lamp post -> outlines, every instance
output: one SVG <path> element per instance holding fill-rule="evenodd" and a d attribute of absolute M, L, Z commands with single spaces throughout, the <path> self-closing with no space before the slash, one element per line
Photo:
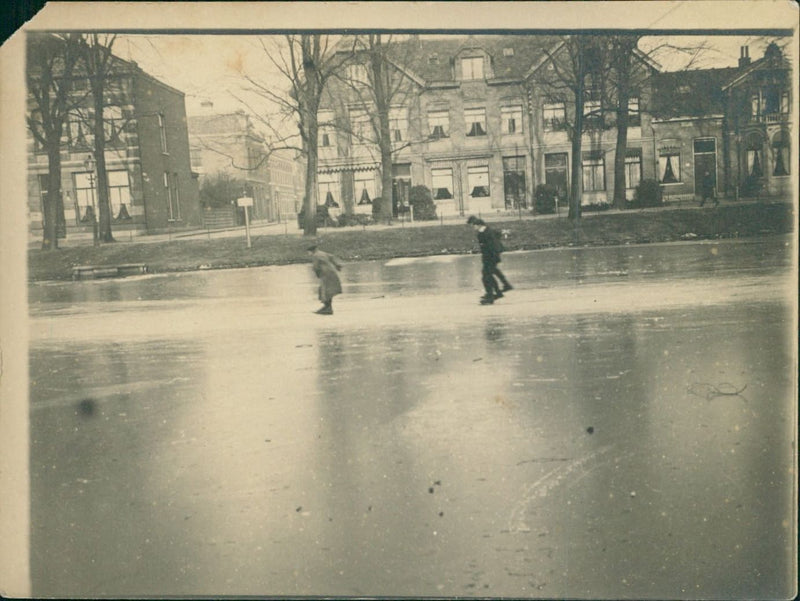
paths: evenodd
<path fill-rule="evenodd" d="M 96 203 L 95 190 L 95 172 L 96 162 L 92 154 L 88 154 L 84 162 L 85 168 L 88 172 L 90 186 L 92 205 L 93 217 L 92 215 L 93 237 L 93 243 L 95 246 L 99 245 L 98 218 L 99 220 Z"/>

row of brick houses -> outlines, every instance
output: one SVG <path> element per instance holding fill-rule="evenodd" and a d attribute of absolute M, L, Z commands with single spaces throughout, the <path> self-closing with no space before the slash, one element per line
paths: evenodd
<path fill-rule="evenodd" d="M 113 232 L 126 234 L 153 233 L 200 226 L 202 222 L 198 201 L 198 181 L 190 166 L 187 125 L 184 94 L 144 72 L 136 63 L 113 57 L 114 62 L 108 79 L 104 114 L 106 139 L 105 158 Z M 75 73 L 72 96 L 76 103 L 65 126 L 61 146 L 61 185 L 66 233 L 91 233 L 98 210 L 93 134 L 89 122 L 91 101 L 87 93 L 88 81 L 84 72 Z M 29 232 L 39 236 L 43 226 L 43 207 L 48 185 L 48 158 L 45 150 L 29 132 L 28 139 L 28 198 Z"/>
<path fill-rule="evenodd" d="M 253 218 L 268 221 L 293 221 L 301 207 L 303 166 L 293 152 L 268 152 L 263 138 L 256 133 L 248 116 L 243 111 L 227 114 L 214 114 L 209 111 L 187 119 L 184 93 L 148 75 L 134 62 L 113 57 L 113 67 L 108 78 L 104 117 L 106 133 L 105 155 L 112 233 L 121 237 L 236 224 L 236 206 L 230 206 L 221 221 L 201 206 L 198 193 L 205 178 L 221 173 L 244 180 L 241 193 L 254 197 Z M 59 235 L 92 234 L 99 211 L 94 143 L 90 122 L 91 106 L 86 73 L 78 72 L 74 78 L 72 97 L 75 105 L 65 126 L 61 144 L 61 184 L 64 226 Z M 44 201 L 48 186 L 48 155 L 29 130 L 27 139 L 29 234 L 36 239 L 42 234 Z M 29 110 L 35 109 L 29 93 Z"/>
<path fill-rule="evenodd" d="M 396 43 L 391 59 L 399 85 L 389 115 L 393 149 L 392 200 L 395 210 L 406 201 L 409 186 L 423 184 L 431 190 L 440 215 L 489 212 L 531 206 L 536 185 L 551 184 L 566 200 L 570 183 L 571 145 L 567 125 L 575 115 L 568 96 L 558 97 L 543 85 L 564 42 L 562 37 L 530 35 L 483 35 L 479 36 L 415 37 Z M 689 200 L 699 195 L 701 178 L 707 170 L 714 179 L 718 193 L 733 197 L 787 194 L 791 188 L 791 116 L 790 65 L 776 44 L 770 44 L 762 58 L 752 61 L 745 46 L 738 67 L 665 73 L 643 53 L 637 54 L 638 85 L 629 101 L 630 119 L 625 160 L 626 194 L 630 200 L 638 183 L 645 179 L 658 180 L 666 199 Z M 319 202 L 358 212 L 371 198 L 382 197 L 379 156 L 369 122 L 371 108 L 358 88 L 369 84 L 366 62 L 356 53 L 340 78 L 334 79 L 320 113 L 318 184 Z M 612 112 L 589 88 L 586 98 L 581 162 L 583 205 L 602 205 L 613 200 L 616 129 Z"/>

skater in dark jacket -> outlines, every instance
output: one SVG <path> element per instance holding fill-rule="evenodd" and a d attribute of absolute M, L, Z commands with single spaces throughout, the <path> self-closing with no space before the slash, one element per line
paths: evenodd
<path fill-rule="evenodd" d="M 501 254 L 504 249 L 501 241 L 499 232 L 491 228 L 481 219 L 471 215 L 467 220 L 467 224 L 472 225 L 476 232 L 482 256 L 482 282 L 486 293 L 480 299 L 481 304 L 492 304 L 494 300 L 503 296 L 503 292 L 508 291 L 513 288 L 504 275 L 497 266 L 501 260 Z M 497 278 L 504 284 L 501 291 Z"/>
<path fill-rule="evenodd" d="M 341 265 L 333 255 L 320 250 L 316 246 L 312 246 L 307 249 L 311 255 L 312 267 L 316 276 L 320 279 L 320 283 L 318 291 L 318 296 L 323 305 L 316 313 L 323 315 L 333 315 L 332 300 L 334 296 L 342 292 L 341 282 L 337 272 L 341 269 Z"/>

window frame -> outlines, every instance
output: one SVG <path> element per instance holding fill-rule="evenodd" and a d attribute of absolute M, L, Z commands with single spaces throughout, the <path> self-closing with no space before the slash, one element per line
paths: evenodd
<path fill-rule="evenodd" d="M 543 131 L 563 131 L 566 127 L 566 103 L 563 101 L 554 101 L 552 102 L 546 102 L 542 104 L 542 119 Z"/>
<path fill-rule="evenodd" d="M 435 139 L 450 138 L 450 115 L 449 110 L 436 110 L 427 112 L 429 139 Z M 435 127 L 441 127 L 442 131 L 442 135 L 435 135 Z"/>
<path fill-rule="evenodd" d="M 523 133 L 523 109 L 522 105 L 508 105 L 500 107 L 502 127 L 501 133 L 504 135 L 517 135 Z M 513 132 L 511 126 L 513 123 Z"/>
<path fill-rule="evenodd" d="M 601 192 L 606 191 L 605 156 L 601 153 L 586 152 L 581 158 L 581 173 L 583 192 Z M 587 181 L 591 182 L 592 186 L 587 186 Z M 600 181 L 598 185 L 598 178 Z"/>
<path fill-rule="evenodd" d="M 481 165 L 467 167 L 467 178 L 468 196 L 471 198 L 491 198 L 491 186 L 489 164 Z M 477 194 L 472 193 L 480 188 L 484 188 L 483 193 Z M 483 181 L 485 177 L 485 184 L 481 185 L 476 179 Z"/>
<path fill-rule="evenodd" d="M 445 200 L 450 200 L 454 199 L 454 184 L 453 171 L 452 167 L 431 168 L 431 188 L 434 201 Z M 449 188 L 435 185 L 437 184 L 437 178 L 441 180 L 441 178 L 446 178 L 449 182 Z M 447 191 L 449 195 L 447 196 L 439 196 L 439 190 L 443 189 Z"/>
<path fill-rule="evenodd" d="M 464 116 L 466 128 L 465 137 L 482 137 L 488 135 L 486 124 L 486 111 L 485 107 L 464 108 Z M 477 133 L 472 133 L 475 129 L 476 124 L 477 126 Z"/>
<path fill-rule="evenodd" d="M 476 81 L 485 79 L 485 73 L 484 56 L 467 56 L 465 57 L 461 57 L 461 73 L 463 81 Z"/>
<path fill-rule="evenodd" d="M 680 149 L 665 149 L 659 151 L 658 160 L 659 171 L 658 172 L 658 183 L 665 185 L 676 185 L 682 183 L 681 154 Z M 664 182 L 664 177 L 666 174 L 666 167 L 668 164 L 674 168 L 672 170 L 675 181 Z M 674 166 L 669 159 L 674 157 L 675 159 Z"/>

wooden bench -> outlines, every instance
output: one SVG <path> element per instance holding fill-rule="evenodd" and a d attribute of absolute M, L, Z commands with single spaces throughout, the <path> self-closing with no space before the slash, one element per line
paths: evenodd
<path fill-rule="evenodd" d="M 75 266 L 72 270 L 72 280 L 105 278 L 112 277 L 122 277 L 147 273 L 147 266 L 144 264 L 124 264 L 113 266 Z"/>

